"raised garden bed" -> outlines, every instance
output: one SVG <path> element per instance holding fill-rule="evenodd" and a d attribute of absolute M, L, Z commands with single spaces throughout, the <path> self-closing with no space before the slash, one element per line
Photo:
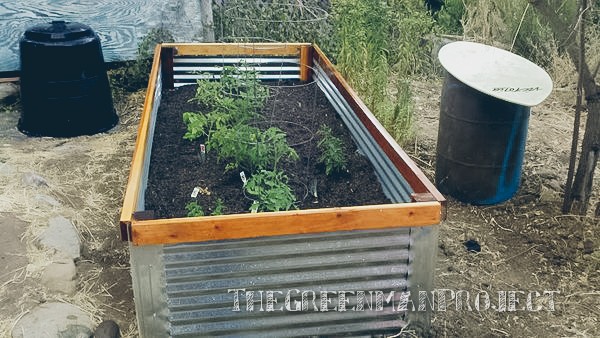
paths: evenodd
<path fill-rule="evenodd" d="M 330 290 L 430 290 L 432 285 L 438 223 L 443 219 L 444 199 L 384 129 L 315 45 L 289 44 L 164 44 L 157 48 L 120 221 L 123 239 L 131 241 L 132 273 L 141 333 L 164 332 L 158 336 L 241 334 L 250 330 L 256 335 L 315 335 L 381 333 L 395 332 L 409 320 L 427 326 L 429 313 L 395 312 L 389 303 L 383 311 L 304 313 L 293 313 L 294 324 L 287 324 L 291 317 L 282 315 L 265 318 L 262 312 L 231 312 L 232 296 L 227 289 L 253 287 L 257 290 L 291 289 Z M 331 193 L 322 167 L 314 163 L 314 142 L 296 146 L 300 162 L 282 161 L 280 167 L 284 168 L 297 196 L 296 203 L 286 211 L 249 213 L 245 194 L 231 195 L 216 183 L 237 182 L 242 187 L 239 170 L 223 173 L 224 162 L 217 162 L 208 151 L 205 162 L 199 159 L 198 144 L 182 138 L 185 128 L 180 117 L 168 117 L 174 106 L 186 106 L 194 84 L 198 78 L 219 76 L 225 66 L 252 64 L 263 81 L 292 81 L 299 86 L 278 90 L 277 96 L 306 89 L 317 114 L 326 115 L 317 120 L 298 111 L 299 120 L 294 121 L 294 112 L 253 120 L 251 124 L 277 126 L 286 132 L 292 144 L 304 142 L 295 128 L 308 128 L 304 135 L 312 137 L 317 127 L 324 124 L 332 128 L 347 147 L 347 156 L 357 161 L 329 179 L 347 194 Z M 232 214 L 185 218 L 185 206 L 195 185 L 232 202 L 227 207 Z M 183 178 L 180 187 L 163 185 L 168 175 Z M 214 197 L 199 200 L 205 211 L 214 211 Z M 171 127 L 174 136 L 168 139 L 165 121 L 177 122 Z M 266 110 L 274 114 L 282 113 L 267 102 Z M 317 182 L 318 197 L 312 194 L 313 177 Z M 282 97 L 273 96 L 270 104 L 283 102 Z M 215 182 L 202 185 L 213 174 Z M 180 152 L 184 158 L 168 160 Z M 152 165 L 155 154 L 163 159 Z M 364 180 L 352 183 L 352 175 Z M 187 98 L 173 98 L 179 94 Z"/>
<path fill-rule="evenodd" d="M 282 160 L 279 167 L 287 176 L 295 198 L 292 208 L 307 209 L 390 203 L 377 179 L 374 169 L 366 157 L 361 154 L 352 140 L 350 133 L 314 81 L 308 83 L 286 82 L 266 82 L 265 87 L 269 89 L 269 97 L 258 113 L 247 123 L 263 131 L 269 128 L 277 128 L 285 133 L 288 145 L 298 154 L 298 160 Z M 158 218 L 186 217 L 189 212 L 184 207 L 190 203 L 197 203 L 206 214 L 216 213 L 231 214 L 248 212 L 254 198 L 245 194 L 239 174 L 242 170 L 249 179 L 252 173 L 248 168 L 227 169 L 228 160 L 217 160 L 219 148 L 201 153 L 201 147 L 206 141 L 206 136 L 192 141 L 184 139 L 187 129 L 182 117 L 183 112 L 193 112 L 206 113 L 211 111 L 199 103 L 191 100 L 196 94 L 196 86 L 190 85 L 163 92 L 162 103 L 158 112 L 146 196 L 146 210 L 154 210 L 154 216 Z M 318 131 L 326 125 L 340 141 L 344 160 L 343 168 L 326 173 L 326 167 L 320 160 L 322 152 L 319 146 L 325 137 Z M 201 191 L 192 199 L 191 194 L 196 186 Z M 238 138 L 235 142 L 249 142 Z"/>

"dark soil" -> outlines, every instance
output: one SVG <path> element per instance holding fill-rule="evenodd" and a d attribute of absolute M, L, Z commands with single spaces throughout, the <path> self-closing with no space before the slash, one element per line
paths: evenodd
<path fill-rule="evenodd" d="M 270 96 L 262 112 L 262 118 L 251 123 L 263 130 L 274 125 L 287 133 L 287 141 L 296 150 L 300 159 L 294 162 L 286 161 L 282 166 L 296 195 L 298 209 L 304 209 L 391 203 L 383 193 L 379 182 L 369 161 L 358 152 L 350 134 L 337 114 L 315 83 L 294 85 L 286 82 L 286 86 L 273 87 L 270 91 Z M 194 199 L 191 194 L 195 186 L 202 189 L 195 200 L 202 206 L 206 214 L 212 213 L 218 198 L 224 201 L 226 214 L 249 212 L 252 201 L 244 196 L 239 170 L 225 171 L 226 162 L 217 162 L 215 151 L 207 152 L 205 162 L 200 161 L 200 145 L 203 140 L 191 141 L 183 139 L 186 129 L 181 116 L 186 111 L 201 112 L 201 107 L 196 103 L 188 101 L 195 95 L 195 86 L 184 86 L 171 90 L 165 90 L 157 116 L 146 196 L 146 210 L 153 210 L 155 218 L 186 217 L 185 205 Z M 345 172 L 327 176 L 323 167 L 318 162 L 319 153 L 316 146 L 319 140 L 317 131 L 322 124 L 329 126 L 335 135 L 344 142 L 348 163 Z M 309 188 L 316 179 L 318 198 L 313 196 Z M 251 173 L 245 172 L 246 177 L 250 177 Z"/>

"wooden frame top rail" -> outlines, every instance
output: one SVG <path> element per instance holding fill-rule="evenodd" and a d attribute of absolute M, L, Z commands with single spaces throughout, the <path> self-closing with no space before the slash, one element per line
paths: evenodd
<path fill-rule="evenodd" d="M 313 45 L 313 59 L 321 66 L 352 108 L 357 116 L 366 127 L 372 136 L 408 182 L 417 195 L 426 193 L 431 194 L 432 199 L 445 205 L 446 201 L 443 196 L 408 155 L 397 143 L 382 125 L 350 86 L 317 45 Z"/>
<path fill-rule="evenodd" d="M 120 219 L 121 232 L 123 240 L 130 240 L 136 245 L 179 243 L 184 242 L 323 232 L 389 228 L 403 226 L 421 226 L 439 224 L 445 217 L 445 199 L 412 160 L 400 147 L 351 88 L 318 46 L 307 43 L 212 43 L 208 44 L 166 43 L 156 47 L 143 111 L 140 122 Z M 177 56 L 222 56 L 226 55 L 247 56 L 265 55 L 298 57 L 306 62 L 318 64 L 340 92 L 369 132 L 414 190 L 416 198 L 410 203 L 290 211 L 284 212 L 214 216 L 195 218 L 140 220 L 134 218 L 137 207 L 145 156 L 146 145 L 149 140 L 151 113 L 154 104 L 156 84 L 161 63 L 161 53 L 172 50 Z"/>
<path fill-rule="evenodd" d="M 402 227 L 427 226 L 439 224 L 441 220 L 441 204 L 437 202 L 422 202 L 418 203 L 407 203 L 314 209 L 274 212 L 234 214 L 230 215 L 148 220 L 134 220 L 130 228 L 133 245 L 170 244 L 205 241 L 248 238 L 341 231 L 382 229 Z"/>
<path fill-rule="evenodd" d="M 181 43 L 166 43 L 162 44 L 163 48 L 175 48 L 177 56 L 216 56 L 239 55 L 246 55 L 251 56 L 260 55 L 283 56 L 299 56 L 302 47 L 311 46 L 309 43 L 249 43 L 242 42 L 238 43 L 209 43 L 203 44 Z"/>
<path fill-rule="evenodd" d="M 145 154 L 145 147 L 149 137 L 150 121 L 151 112 L 153 105 L 156 86 L 160 64 L 161 50 L 161 46 L 157 45 L 154 52 L 154 57 L 153 64 L 149 78 L 143 109 L 137 133 L 136 142 L 132 157 L 131 166 L 124 197 L 123 207 L 121 211 L 120 222 L 122 240 L 127 238 L 127 226 L 130 224 L 138 202 L 138 192 L 140 188 L 144 162 L 144 156 L 149 156 L 149 154 Z"/>

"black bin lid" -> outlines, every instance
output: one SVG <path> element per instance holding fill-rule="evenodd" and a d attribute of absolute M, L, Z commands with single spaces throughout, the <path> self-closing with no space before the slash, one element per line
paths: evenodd
<path fill-rule="evenodd" d="M 96 36 L 93 30 L 88 26 L 80 23 L 61 21 L 51 21 L 53 22 L 36 25 L 27 29 L 24 35 L 24 39 L 36 42 L 59 42 L 74 41 L 87 38 L 93 38 Z"/>

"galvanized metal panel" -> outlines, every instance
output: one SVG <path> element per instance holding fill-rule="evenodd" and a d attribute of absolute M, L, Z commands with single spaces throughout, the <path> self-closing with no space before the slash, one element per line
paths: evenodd
<path fill-rule="evenodd" d="M 351 107 L 328 77 L 320 65 L 315 63 L 313 76 L 321 89 L 346 125 L 352 132 L 355 142 L 359 148 L 375 167 L 375 171 L 381 183 L 385 194 L 394 202 L 409 202 L 411 199 L 412 189 L 406 180 L 383 151 L 376 143 L 370 135 L 367 129 L 353 112 Z"/>
<path fill-rule="evenodd" d="M 153 106 L 151 108 L 149 131 L 148 133 L 149 137 L 146 143 L 144 152 L 146 156 L 145 156 L 142 170 L 141 187 L 140 191 L 138 191 L 137 202 L 137 210 L 145 210 L 145 191 L 147 186 L 148 174 L 149 174 L 150 156 L 153 144 L 153 138 L 156 122 L 157 113 L 161 102 L 162 94 L 162 70 L 159 64 L 154 96 Z"/>
<path fill-rule="evenodd" d="M 325 233 L 132 248 L 132 270 L 140 331 L 144 337 L 252 336 L 259 337 L 308 336 L 367 336 L 396 333 L 410 321 L 429 323 L 429 313 L 408 313 L 396 310 L 402 293 L 407 290 L 415 291 L 431 289 L 438 227 L 430 227 Z M 412 191 L 406 181 L 379 147 L 370 137 L 347 103 L 320 67 L 315 65 L 313 76 L 344 122 L 355 136 L 355 141 L 360 149 L 371 161 L 387 195 L 393 202 L 408 202 Z M 347 302 L 347 311 L 332 310 L 340 300 L 338 293 L 329 293 L 329 311 L 320 311 L 319 293 L 323 291 L 380 291 L 387 297 L 378 311 L 375 299 L 358 300 L 355 296 Z M 315 292 L 317 298 L 314 306 L 306 311 L 286 311 L 284 295 L 295 290 Z M 267 311 L 267 291 L 280 292 L 273 311 Z M 240 311 L 234 311 L 234 293 L 230 289 L 245 289 L 240 292 Z M 246 291 L 254 291 L 254 311 L 247 310 Z M 200 65 L 176 59 L 176 63 L 190 67 L 200 67 Z M 140 192 L 142 196 L 146 185 L 145 179 Z M 209 63 L 201 63 L 202 67 L 214 67 Z M 158 92 L 154 114 L 160 100 Z M 190 83 L 178 82 L 176 86 Z"/>
<path fill-rule="evenodd" d="M 166 287 L 169 311 L 170 333 L 172 337 L 195 336 L 280 336 L 394 333 L 405 324 L 403 318 L 406 313 L 396 311 L 401 291 L 407 288 L 406 279 L 408 268 L 409 228 L 389 230 L 327 233 L 175 245 L 164 247 Z M 338 295 L 330 294 L 331 303 L 327 312 L 315 311 L 313 307 L 303 311 L 287 311 L 283 300 L 288 292 L 297 296 L 308 290 L 313 291 L 318 295 L 322 291 L 367 291 L 382 291 L 387 297 L 391 291 L 397 292 L 380 310 L 368 308 L 376 306 L 375 300 L 367 299 L 362 312 L 349 310 L 356 305 L 356 299 L 350 299 L 347 305 L 349 311 L 336 311 L 332 309 L 339 303 Z M 234 294 L 231 289 L 254 291 L 255 306 L 254 311 L 247 311 L 244 291 L 240 292 L 240 311 L 234 311 Z M 270 291 L 281 292 L 275 309 L 282 307 L 282 311 L 266 311 L 266 294 L 258 295 L 258 291 Z M 317 310 L 321 310 L 318 299 L 317 295 Z"/>
<path fill-rule="evenodd" d="M 176 56 L 174 59 L 174 74 L 175 86 L 178 87 L 183 85 L 196 83 L 198 79 L 219 79 L 224 67 L 236 65 L 242 69 L 255 70 L 258 74 L 258 78 L 262 80 L 296 80 L 300 79 L 300 58 L 281 57 L 255 58 L 235 57 L 194 57 Z"/>

